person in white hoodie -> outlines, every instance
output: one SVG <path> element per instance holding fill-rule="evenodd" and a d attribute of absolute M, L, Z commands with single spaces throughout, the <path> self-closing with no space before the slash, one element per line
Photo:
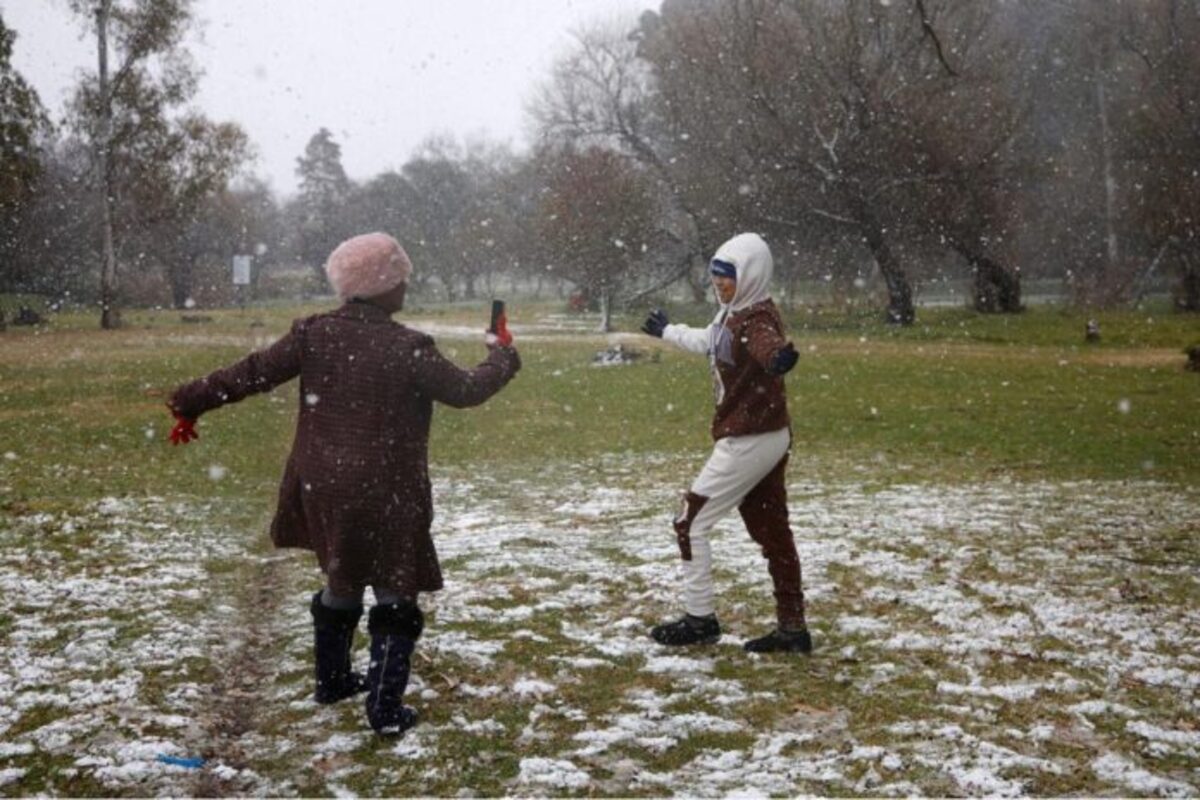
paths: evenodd
<path fill-rule="evenodd" d="M 774 263 L 767 243 L 755 233 L 741 233 L 720 246 L 710 263 L 711 278 L 720 307 L 712 323 L 702 329 L 671 323 L 658 308 L 649 315 L 641 330 L 689 351 L 708 356 L 716 407 L 712 425 L 714 451 L 686 494 L 674 526 L 684 568 L 684 617 L 652 628 L 651 637 L 665 646 L 716 642 L 722 633 L 716 615 L 709 531 L 736 506 L 751 537 L 761 546 L 775 590 L 777 627 L 768 634 L 744 643 L 750 652 L 812 652 L 812 641 L 806 624 L 800 564 L 788 518 L 785 477 L 791 434 L 783 377 L 798 361 L 798 353 L 786 337 L 782 319 L 769 293 Z"/>

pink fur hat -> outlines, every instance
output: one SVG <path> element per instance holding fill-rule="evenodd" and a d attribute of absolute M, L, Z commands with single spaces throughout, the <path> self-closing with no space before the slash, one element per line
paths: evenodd
<path fill-rule="evenodd" d="M 325 265 L 327 276 L 334 290 L 341 299 L 368 298 L 382 294 L 409 280 L 413 268 L 408 256 L 398 242 L 387 234 L 377 232 L 353 237 L 343 242 L 334 249 Z"/>

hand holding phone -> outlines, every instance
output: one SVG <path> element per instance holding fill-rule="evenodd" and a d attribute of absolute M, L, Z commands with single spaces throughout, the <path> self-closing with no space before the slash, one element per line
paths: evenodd
<path fill-rule="evenodd" d="M 504 301 L 496 299 L 492 301 L 491 318 L 486 338 L 487 344 L 508 347 L 512 345 L 513 338 L 507 327 L 506 309 Z"/>

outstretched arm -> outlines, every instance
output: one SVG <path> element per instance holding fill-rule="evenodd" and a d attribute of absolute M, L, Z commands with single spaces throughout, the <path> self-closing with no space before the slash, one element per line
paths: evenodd
<path fill-rule="evenodd" d="M 779 375 L 784 374 L 792 369 L 798 359 L 798 354 L 792 343 L 784 339 L 776 327 L 764 321 L 755 321 L 750 322 L 743 331 L 747 346 L 752 358 L 769 373 Z"/>
<path fill-rule="evenodd" d="M 702 354 L 707 352 L 709 340 L 709 328 L 698 329 L 678 324 L 670 324 L 666 313 L 660 309 L 654 309 L 648 316 L 642 326 L 642 331 L 648 334 L 662 339 L 688 351 Z"/>
<path fill-rule="evenodd" d="M 670 324 L 665 327 L 662 339 L 690 352 L 701 354 L 707 353 L 709 346 L 711 326 L 703 328 L 695 328 L 681 324 Z"/>
<path fill-rule="evenodd" d="M 239 401 L 250 395 L 267 391 L 299 374 L 300 368 L 302 335 L 299 322 L 295 322 L 290 332 L 271 346 L 251 354 L 239 362 L 216 371 L 203 378 L 178 387 L 171 396 L 168 405 L 177 417 L 193 420 L 208 411 L 226 404 Z"/>
<path fill-rule="evenodd" d="M 479 405 L 500 391 L 512 378 L 520 368 L 521 364 L 518 353 L 514 348 L 506 346 L 492 346 L 484 361 L 472 369 L 462 369 L 444 357 L 438 350 L 432 338 L 428 337 L 421 347 L 420 355 L 416 360 L 416 382 L 419 388 L 434 400 L 456 408 L 463 408 Z"/>

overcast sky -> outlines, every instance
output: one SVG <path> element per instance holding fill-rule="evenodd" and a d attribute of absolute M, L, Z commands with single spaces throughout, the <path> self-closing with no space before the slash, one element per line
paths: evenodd
<path fill-rule="evenodd" d="M 449 132 L 461 138 L 483 134 L 521 149 L 525 143 L 525 103 L 557 55 L 570 47 L 570 31 L 590 22 L 635 17 L 644 9 L 659 7 L 655 0 L 195 0 L 196 29 L 187 46 L 204 73 L 196 103 L 212 119 L 237 121 L 247 131 L 259 154 L 253 170 L 284 195 L 296 190 L 295 163 L 309 137 L 324 125 L 342 147 L 343 163 L 351 177 L 360 180 L 402 165 L 414 148 L 430 134 Z M 81 68 L 95 69 L 95 46 L 63 0 L 0 0 L 4 22 L 18 34 L 12 63 L 36 89 L 56 121 Z"/>

